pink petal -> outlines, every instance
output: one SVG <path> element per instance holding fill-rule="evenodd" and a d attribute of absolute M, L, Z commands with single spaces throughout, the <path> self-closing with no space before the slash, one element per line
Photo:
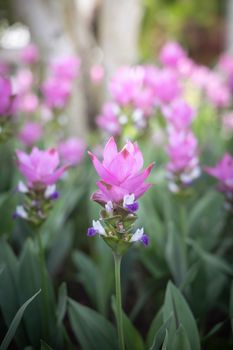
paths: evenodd
<path fill-rule="evenodd" d="M 153 184 L 145 184 L 141 185 L 134 193 L 135 195 L 135 199 L 136 199 L 142 196 L 152 185 Z"/>
<path fill-rule="evenodd" d="M 113 137 L 111 137 L 107 143 L 104 149 L 103 156 L 103 164 L 104 166 L 108 166 L 112 161 L 117 154 L 118 153 L 117 146 Z"/>
<path fill-rule="evenodd" d="M 88 152 L 88 153 L 92 160 L 92 162 L 96 170 L 96 171 L 102 180 L 108 183 L 119 184 L 119 182 L 117 178 L 101 164 L 99 160 L 90 152 Z"/>
<path fill-rule="evenodd" d="M 112 201 L 115 202 L 119 202 L 123 199 L 125 195 L 129 194 L 127 190 L 118 186 L 114 185 L 110 185 L 102 181 L 97 182 L 97 184 L 99 188 L 103 193 L 107 199 Z"/>
<path fill-rule="evenodd" d="M 117 185 L 122 182 L 128 177 L 132 174 L 132 170 L 135 169 L 136 162 L 132 154 L 128 151 L 126 147 L 124 147 L 116 156 L 113 160 L 109 166 L 109 172 L 110 170 L 111 174 L 114 174 L 117 179 L 119 183 L 114 183 Z M 105 181 L 108 182 L 109 184 L 109 181 Z"/>
<path fill-rule="evenodd" d="M 52 174 L 44 177 L 45 178 L 41 178 L 41 180 L 44 184 L 49 185 L 51 185 L 57 182 L 58 180 L 68 168 L 69 166 L 66 165 L 62 167 L 57 170 Z"/>
<path fill-rule="evenodd" d="M 122 187 L 127 188 L 130 194 L 131 193 L 135 193 L 136 189 L 143 184 L 143 183 L 150 174 L 151 171 L 154 165 L 154 163 L 151 163 L 143 172 L 127 180 L 123 183 L 122 182 Z"/>

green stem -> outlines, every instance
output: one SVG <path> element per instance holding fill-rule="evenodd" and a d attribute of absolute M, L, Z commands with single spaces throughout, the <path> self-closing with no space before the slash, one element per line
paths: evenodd
<path fill-rule="evenodd" d="M 122 256 L 117 254 L 118 253 L 114 253 L 115 271 L 115 279 L 116 299 L 116 312 L 117 326 L 119 345 L 119 350 L 124 350 L 125 348 L 124 340 L 123 325 L 122 305 L 121 294 L 121 278 L 120 273 Z"/>
<path fill-rule="evenodd" d="M 38 229 L 38 232 L 36 233 L 38 245 L 39 253 L 40 276 L 41 282 L 42 295 L 43 309 L 43 321 L 42 319 L 43 327 L 43 332 L 46 339 L 48 336 L 48 319 L 49 315 L 48 310 L 48 296 L 47 285 L 46 270 L 46 266 L 44 250 L 41 238 L 41 234 Z"/>
<path fill-rule="evenodd" d="M 186 222 L 187 218 L 186 217 L 186 211 L 185 204 L 183 203 L 181 203 L 180 208 L 180 219 L 181 229 L 181 233 L 183 237 L 184 245 L 185 243 L 185 241 L 187 237 L 187 227 Z"/>

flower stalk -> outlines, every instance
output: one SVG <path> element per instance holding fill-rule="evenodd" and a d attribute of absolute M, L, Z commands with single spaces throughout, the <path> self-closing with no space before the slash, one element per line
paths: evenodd
<path fill-rule="evenodd" d="M 114 258 L 115 270 L 115 281 L 116 301 L 116 315 L 117 327 L 119 346 L 119 350 L 125 350 L 124 336 L 123 325 L 122 301 L 121 294 L 121 278 L 120 274 L 121 268 L 122 255 L 116 254 L 118 253 L 113 253 Z"/>

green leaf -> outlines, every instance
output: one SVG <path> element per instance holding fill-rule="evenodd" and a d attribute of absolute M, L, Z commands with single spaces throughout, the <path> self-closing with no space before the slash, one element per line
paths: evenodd
<path fill-rule="evenodd" d="M 89 308 L 78 303 L 71 299 L 68 299 L 68 313 L 71 326 L 75 335 L 81 346 L 82 350 L 117 350 L 117 338 L 115 330 L 111 323 L 102 316 L 95 311 Z"/>
<path fill-rule="evenodd" d="M 173 230 L 169 230 L 168 234 L 168 238 L 166 248 L 166 258 L 171 272 L 177 285 L 180 286 L 183 282 L 185 278 L 186 272 L 186 260 L 184 248 L 184 245 L 182 241 L 182 237 L 181 237 Z"/>
<path fill-rule="evenodd" d="M 36 297 L 41 291 L 40 289 L 36 294 L 35 294 L 22 305 L 16 314 L 9 328 L 5 337 L 4 338 L 2 343 L 0 347 L 0 350 L 7 350 L 15 334 L 19 324 L 27 307 Z"/>
<path fill-rule="evenodd" d="M 172 321 L 174 317 L 173 312 L 169 317 L 163 324 L 155 335 L 153 343 L 151 347 L 150 346 L 150 350 L 160 350 L 161 348 L 161 346 L 165 347 L 168 341 L 168 337 L 169 329 L 171 325 Z"/>
<path fill-rule="evenodd" d="M 40 350 L 53 350 L 45 341 L 41 340 L 41 345 Z"/>
<path fill-rule="evenodd" d="M 58 326 L 60 326 L 64 318 L 66 312 L 67 304 L 67 287 L 65 282 L 63 282 L 59 288 L 58 295 L 57 315 L 57 322 Z"/>
<path fill-rule="evenodd" d="M 163 316 L 165 321 L 170 315 L 172 311 L 174 313 L 175 323 L 175 327 L 177 330 L 179 326 L 182 325 L 187 334 L 190 344 L 192 350 L 200 350 L 200 341 L 197 327 L 194 318 L 186 301 L 178 289 L 170 282 L 169 282 L 166 290 L 164 306 L 163 307 Z M 171 341 L 169 338 L 169 345 L 171 345 L 170 342 Z"/>
<path fill-rule="evenodd" d="M 214 268 L 219 270 L 221 272 L 232 277 L 233 275 L 233 267 L 232 267 L 225 262 L 222 258 L 216 255 L 214 255 L 203 250 L 196 242 L 191 239 L 188 239 L 187 242 L 196 252 L 200 257 L 202 259 L 208 264 Z"/>
<path fill-rule="evenodd" d="M 126 350 L 132 350 L 130 349 L 139 350 L 143 350 L 144 348 L 144 346 L 143 341 L 141 336 L 130 320 L 123 311 L 123 328 L 124 332 L 125 344 Z M 114 296 L 112 299 L 112 307 L 116 318 L 116 301 Z"/>
<path fill-rule="evenodd" d="M 191 347 L 186 333 L 185 330 L 181 324 L 175 334 L 175 336 L 173 342 L 173 346 L 172 346 L 171 350 L 191 350 Z"/>
<path fill-rule="evenodd" d="M 162 326 L 163 324 L 163 312 L 162 308 L 161 308 L 156 315 L 153 320 L 150 326 L 150 328 L 147 335 L 146 342 L 148 349 L 154 341 L 155 335 Z"/>

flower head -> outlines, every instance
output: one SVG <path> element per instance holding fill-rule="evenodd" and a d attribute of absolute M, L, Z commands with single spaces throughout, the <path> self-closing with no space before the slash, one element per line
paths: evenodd
<path fill-rule="evenodd" d="M 59 157 L 58 153 L 55 149 L 51 149 L 43 151 L 38 149 L 39 148 L 34 147 L 31 153 L 27 154 L 20 150 L 17 150 L 16 153 L 18 161 L 18 168 L 22 175 L 26 178 L 28 183 L 31 188 L 37 185 L 43 186 L 45 187 L 49 185 L 55 184 L 62 175 L 67 168 L 67 166 L 65 166 L 58 168 L 59 162 Z"/>
<path fill-rule="evenodd" d="M 226 153 L 220 161 L 219 161 L 215 167 L 206 167 L 205 170 L 208 174 L 218 179 L 219 183 L 219 187 L 220 191 L 224 192 L 229 198 L 233 199 L 233 157 L 228 153 Z"/>
<path fill-rule="evenodd" d="M 80 60 L 76 56 L 70 55 L 69 56 L 59 57 L 51 63 L 51 68 L 52 74 L 56 77 L 60 79 L 70 80 L 74 80 L 77 76 L 79 72 L 80 64 Z"/>
<path fill-rule="evenodd" d="M 39 59 L 39 52 L 37 46 L 34 44 L 32 43 L 30 44 L 24 48 L 23 49 L 21 53 L 21 60 L 26 64 L 35 64 Z"/>
<path fill-rule="evenodd" d="M 71 95 L 72 89 L 72 85 L 70 81 L 68 80 L 61 79 L 57 77 L 49 77 L 43 84 L 41 88 L 45 101 L 45 103 L 48 107 L 56 109 L 64 108 L 68 101 Z"/>
<path fill-rule="evenodd" d="M 59 153 L 62 160 L 66 163 L 73 165 L 77 165 L 81 160 L 83 156 L 85 148 L 85 144 L 82 140 L 75 138 L 71 138 L 59 144 Z"/>
<path fill-rule="evenodd" d="M 149 165 L 146 169 L 142 171 L 143 163 L 143 156 L 137 144 L 129 141 L 127 143 L 119 153 L 114 139 L 112 136 L 107 143 L 104 150 L 102 164 L 90 151 L 89 154 L 95 168 L 100 178 L 100 179 L 97 183 L 99 190 L 93 194 L 92 199 L 98 202 L 105 203 L 109 201 L 117 203 L 122 202 L 125 196 L 133 193 L 136 199 L 143 195 L 152 185 L 145 182 L 153 167 L 153 163 Z"/>
<path fill-rule="evenodd" d="M 20 141 L 26 146 L 30 147 L 38 141 L 39 141 L 42 135 L 42 128 L 40 124 L 35 122 L 27 122 L 22 128 L 20 131 L 19 136 Z"/>
<path fill-rule="evenodd" d="M 186 54 L 186 53 L 182 47 L 176 42 L 167 42 L 162 48 L 160 52 L 160 59 L 163 64 L 172 67 L 177 67 L 177 66 L 182 59 L 187 57 Z"/>

